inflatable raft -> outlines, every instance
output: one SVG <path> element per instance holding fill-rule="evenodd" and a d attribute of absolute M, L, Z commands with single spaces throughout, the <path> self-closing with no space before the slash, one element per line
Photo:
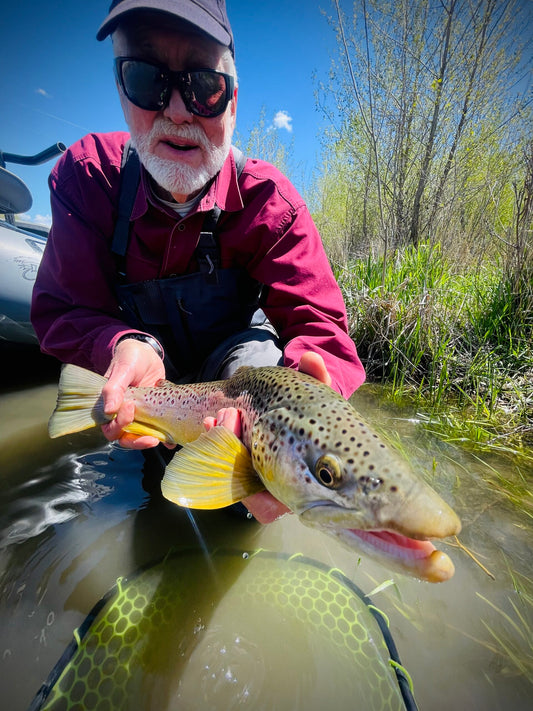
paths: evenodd
<path fill-rule="evenodd" d="M 38 268 L 46 242 L 48 231 L 46 227 L 29 223 L 15 221 L 15 216 L 25 213 L 31 208 L 33 200 L 30 191 L 26 185 L 18 176 L 6 169 L 6 162 L 28 165 L 37 165 L 48 161 L 66 150 L 64 144 L 59 143 L 33 156 L 24 156 L 0 151 L 0 214 L 4 216 L 0 221 L 0 342 L 37 344 L 37 339 L 30 322 L 30 309 L 32 290 Z"/>

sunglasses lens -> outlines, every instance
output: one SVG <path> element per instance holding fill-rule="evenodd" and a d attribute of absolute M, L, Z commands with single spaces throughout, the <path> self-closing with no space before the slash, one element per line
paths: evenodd
<path fill-rule="evenodd" d="M 162 74 L 158 67 L 141 61 L 129 60 L 124 60 L 118 65 L 124 91 L 129 100 L 142 109 L 155 111 L 164 108 L 168 92 L 168 85 L 166 79 Z"/>
<path fill-rule="evenodd" d="M 165 68 L 140 60 L 125 58 L 117 58 L 116 65 L 118 80 L 127 98 L 135 105 L 145 110 L 158 111 L 168 106 L 172 89 L 178 89 L 188 110 L 195 115 L 203 117 L 215 117 L 224 112 L 231 98 L 233 83 L 231 76 L 212 70 L 205 70 L 189 72 L 170 72 Z"/>
<path fill-rule="evenodd" d="M 190 111 L 198 116 L 213 117 L 222 113 L 226 108 L 230 98 L 227 81 L 228 81 L 224 74 L 219 73 L 212 71 L 189 72 L 182 86 L 182 95 Z"/>

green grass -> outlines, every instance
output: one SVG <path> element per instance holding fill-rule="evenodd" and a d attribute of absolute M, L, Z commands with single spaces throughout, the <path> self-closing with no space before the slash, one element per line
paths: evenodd
<path fill-rule="evenodd" d="M 350 333 L 365 364 L 369 381 L 386 383 L 392 400 L 414 403 L 428 413 L 430 426 L 442 436 L 470 443 L 478 447 L 528 455 L 533 444 L 533 267 L 516 277 L 494 261 L 467 265 L 455 262 L 437 245 L 425 244 L 396 253 L 384 263 L 381 256 L 336 267 L 335 271 L 347 305 Z"/>
<path fill-rule="evenodd" d="M 481 600 L 491 608 L 490 621 L 481 616 L 481 621 L 490 636 L 490 641 L 483 643 L 487 648 L 501 658 L 501 665 L 506 674 L 510 676 L 523 676 L 533 685 L 533 602 L 530 595 L 522 595 L 521 600 L 518 604 L 509 596 L 508 602 L 511 609 L 508 613 L 479 593 L 475 593 Z"/>

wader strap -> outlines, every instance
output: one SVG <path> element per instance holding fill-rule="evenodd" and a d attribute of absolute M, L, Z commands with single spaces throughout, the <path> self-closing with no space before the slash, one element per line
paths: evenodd
<path fill-rule="evenodd" d="M 130 237 L 130 220 L 140 179 L 140 162 L 137 154 L 129 139 L 123 149 L 119 195 L 118 212 L 112 242 L 111 250 L 116 260 L 119 279 L 119 283 L 126 283 L 126 254 Z M 208 282 L 217 283 L 216 269 L 220 268 L 220 252 L 218 242 L 215 236 L 215 230 L 221 214 L 221 210 L 217 205 L 206 215 L 195 253 L 199 266 L 200 272 L 204 274 Z M 239 180 L 247 160 L 244 154 L 236 146 L 232 147 L 237 173 L 237 180 Z"/>
<path fill-rule="evenodd" d="M 111 249 L 116 258 L 119 280 L 122 284 L 126 279 L 126 254 L 129 242 L 130 230 L 130 219 L 134 204 L 140 179 L 140 162 L 137 153 L 128 139 L 123 150 L 121 169 L 121 177 L 117 218 L 114 231 Z"/>
<path fill-rule="evenodd" d="M 220 251 L 218 239 L 216 237 L 216 228 L 221 214 L 221 210 L 216 204 L 213 209 L 206 215 L 195 252 L 195 256 L 199 266 L 199 270 L 204 276 L 207 283 L 218 283 L 218 278 L 217 271 L 221 266 Z M 239 180 L 246 162 L 246 158 L 240 149 L 232 146 L 233 153 L 236 166 L 237 176 L 237 180 Z"/>
<path fill-rule="evenodd" d="M 204 276 L 207 283 L 218 283 L 218 278 L 217 271 L 221 266 L 220 251 L 218 241 L 215 236 L 216 227 L 221 214 L 220 209 L 216 204 L 213 209 L 206 215 L 202 230 L 199 236 L 198 244 L 195 250 L 195 256 L 198 263 L 199 270 Z"/>

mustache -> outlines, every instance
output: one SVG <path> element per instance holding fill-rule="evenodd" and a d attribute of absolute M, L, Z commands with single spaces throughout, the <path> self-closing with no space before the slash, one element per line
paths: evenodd
<path fill-rule="evenodd" d="M 145 135 L 145 141 L 150 145 L 161 139 L 187 140 L 195 143 L 207 150 L 211 149 L 212 145 L 202 128 L 197 125 L 189 125 L 185 124 L 178 127 L 171 121 L 162 117 L 155 120 L 148 134 Z"/>

